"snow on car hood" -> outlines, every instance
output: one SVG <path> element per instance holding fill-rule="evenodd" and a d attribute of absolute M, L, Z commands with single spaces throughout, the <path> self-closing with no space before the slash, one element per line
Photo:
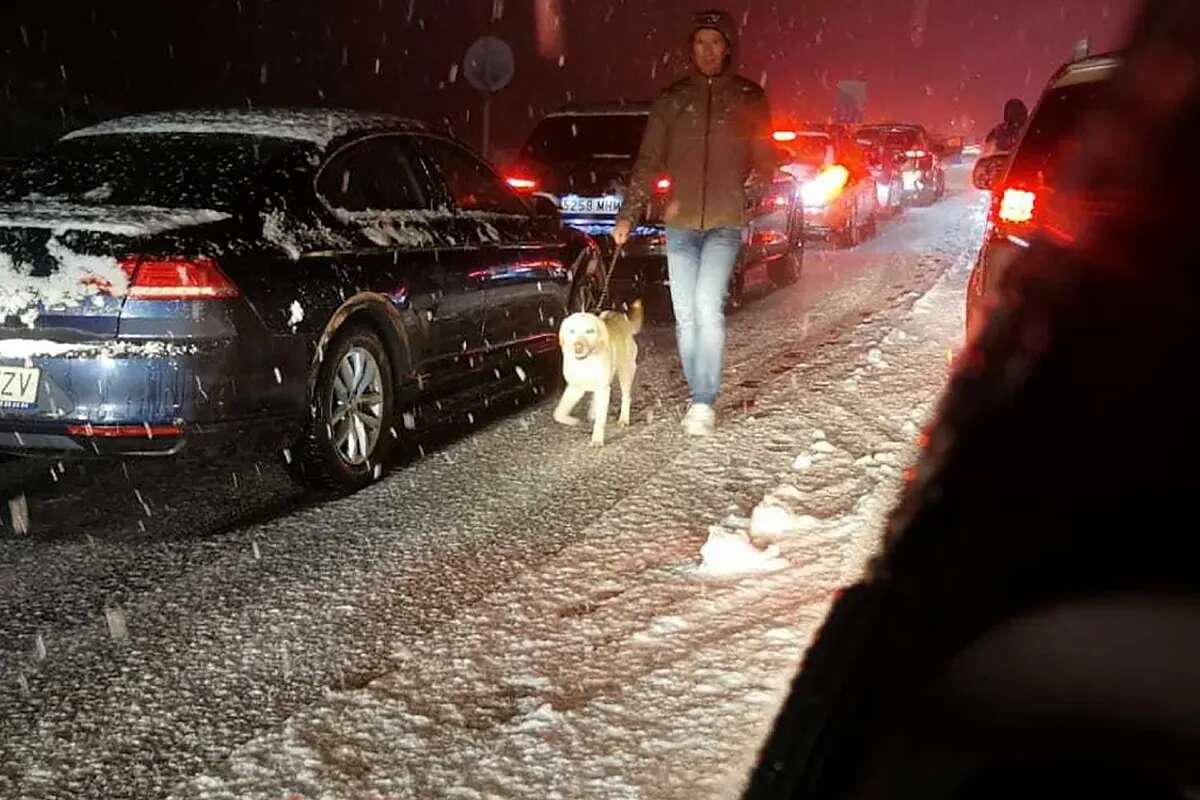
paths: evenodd
<path fill-rule="evenodd" d="M 109 206 L 87 205 L 61 201 L 38 200 L 0 203 L 0 227 L 21 227 L 47 229 L 57 231 L 76 230 L 108 233 L 125 236 L 147 236 L 199 225 L 222 221 L 230 218 L 230 214 L 206 209 L 168 209 L 150 206 Z"/>

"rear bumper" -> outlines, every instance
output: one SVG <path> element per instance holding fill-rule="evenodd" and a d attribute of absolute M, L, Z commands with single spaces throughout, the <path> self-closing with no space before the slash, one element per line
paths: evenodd
<path fill-rule="evenodd" d="M 841 204 L 817 208 L 806 206 L 804 210 L 804 238 L 809 241 L 829 241 L 845 229 L 847 218 L 845 206 Z"/>
<path fill-rule="evenodd" d="M 293 340 L 283 347 L 271 340 L 250 346 L 234 339 L 196 344 L 179 344 L 172 342 L 121 342 L 81 345 L 71 351 L 17 358 L 0 356 L 0 365 L 38 369 L 37 401 L 32 406 L 0 408 L 0 452 L 68 457 L 163 456 L 220 449 L 275 446 L 297 435 L 303 421 L 307 374 L 303 343 Z"/>
<path fill-rule="evenodd" d="M 296 439 L 302 428 L 302 420 L 296 416 L 210 423 L 184 423 L 168 426 L 141 425 L 142 433 L 134 431 L 138 426 L 96 426 L 28 421 L 0 420 L 0 453 L 22 456 L 78 459 L 128 457 L 160 457 L 204 455 L 240 452 L 262 452 L 283 447 Z"/>

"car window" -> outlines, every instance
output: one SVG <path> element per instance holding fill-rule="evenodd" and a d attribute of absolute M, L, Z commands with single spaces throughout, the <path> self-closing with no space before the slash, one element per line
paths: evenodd
<path fill-rule="evenodd" d="M 334 155 L 322 171 L 318 180 L 318 191 L 331 207 L 352 212 L 377 211 L 425 210 L 432 207 L 431 178 L 417 154 L 410 136 L 379 136 L 351 145 Z"/>
<path fill-rule="evenodd" d="M 1079 147 L 1079 131 L 1085 114 L 1099 103 L 1105 84 L 1100 81 L 1066 86 L 1047 93 L 1039 104 L 1020 144 L 1009 174 L 1030 180 L 1039 179 L 1047 185 L 1055 185 L 1061 166 Z"/>
<path fill-rule="evenodd" d="M 824 164 L 827 159 L 827 149 L 832 143 L 828 136 L 821 136 L 803 135 L 798 137 L 793 141 L 782 146 L 794 161 L 811 166 L 818 166 Z"/>
<path fill-rule="evenodd" d="M 529 209 L 485 162 L 454 143 L 440 139 L 426 138 L 422 146 L 439 170 L 448 196 L 446 200 L 459 210 L 516 215 L 528 215 Z"/>
<path fill-rule="evenodd" d="M 93 206 L 145 206 L 232 211 L 240 207 L 258 179 L 276 162 L 298 147 L 294 142 L 239 134 L 195 133 L 140 133 L 81 137 L 61 141 L 40 156 L 0 169 L 0 199 L 7 201 L 40 201 L 61 200 Z"/>
<path fill-rule="evenodd" d="M 522 152 L 525 158 L 546 163 L 600 159 L 636 159 L 649 115 L 644 113 L 625 113 L 621 114 L 589 114 L 554 116 L 543 119 L 530 136 Z"/>

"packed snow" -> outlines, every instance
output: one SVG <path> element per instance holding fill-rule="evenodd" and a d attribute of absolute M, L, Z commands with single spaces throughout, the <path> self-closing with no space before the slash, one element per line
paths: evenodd
<path fill-rule="evenodd" d="M 326 797 L 735 797 L 806 647 L 837 589 L 857 579 L 873 553 L 887 513 L 913 459 L 962 329 L 962 290 L 986 209 L 969 193 L 887 223 L 880 238 L 846 251 L 811 250 L 801 284 L 754 301 L 731 318 L 728 378 L 716 437 L 693 441 L 679 429 L 685 398 L 669 325 L 643 330 L 633 424 L 596 452 L 583 433 L 554 425 L 547 406 L 526 406 L 403 466 L 354 496 L 307 503 L 276 464 L 188 466 L 185 482 L 158 461 L 109 470 L 50 467 L 51 491 L 22 483 L 6 495 L 10 529 L 0 531 L 0 634 L 18 645 L 0 655 L 13 681 L 0 685 L 4 796 L 235 798 Z"/>
<path fill-rule="evenodd" d="M 358 689 L 327 692 L 325 699 L 239 748 L 222 764 L 176 788 L 176 798 L 372 796 L 486 798 L 604 797 L 619 798 L 736 797 L 805 649 L 836 591 L 861 575 L 878 539 L 948 371 L 945 352 L 961 340 L 963 292 L 970 258 L 968 247 L 924 295 L 898 294 L 892 307 L 855 326 L 850 345 L 822 349 L 795 374 L 759 395 L 752 410 L 695 444 L 593 521 L 586 535 L 554 557 L 530 564 L 506 584 L 430 633 L 394 646 L 391 671 Z M 756 497 L 727 505 L 731 484 Z"/>

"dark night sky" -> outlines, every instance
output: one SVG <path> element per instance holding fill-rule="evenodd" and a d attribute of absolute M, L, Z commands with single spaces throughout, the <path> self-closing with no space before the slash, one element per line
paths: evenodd
<path fill-rule="evenodd" d="M 537 115 L 572 99 L 646 98 L 684 67 L 682 44 L 690 11 L 715 4 L 701 0 L 562 0 L 565 61 L 538 55 L 532 0 L 111 0 L 6 0 L 0 30 L 5 86 L 0 98 L 0 152 L 21 150 L 86 121 L 129 111 L 174 107 L 228 105 L 332 105 L 391 111 L 423 119 L 448 119 L 461 136 L 478 142 L 479 96 L 454 69 L 473 38 L 488 32 L 509 40 L 517 54 L 517 78 L 497 97 L 495 137 L 500 146 L 519 145 Z M 836 81 L 847 77 L 869 82 L 869 117 L 914 119 L 940 130 L 991 127 L 1006 96 L 1022 96 L 1032 103 L 1049 73 L 1069 56 L 1074 41 L 1091 35 L 1095 49 L 1115 46 L 1138 0 L 729 0 L 723 5 L 745 22 L 740 70 L 752 79 L 765 80 L 777 116 L 823 118 L 832 112 Z"/>

